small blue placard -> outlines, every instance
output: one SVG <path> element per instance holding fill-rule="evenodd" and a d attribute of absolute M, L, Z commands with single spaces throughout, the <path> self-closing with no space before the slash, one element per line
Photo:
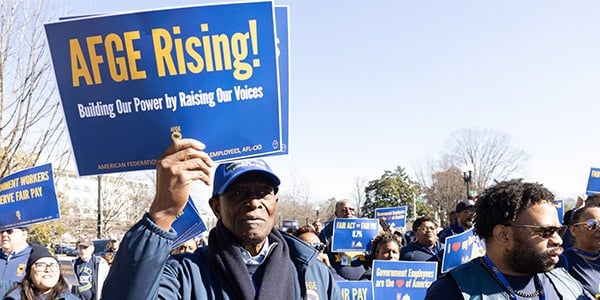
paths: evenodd
<path fill-rule="evenodd" d="M 338 286 L 340 287 L 342 299 L 345 300 L 372 300 L 373 298 L 371 281 L 365 280 L 360 281 L 337 281 Z"/>
<path fill-rule="evenodd" d="M 427 289 L 437 278 L 437 262 L 398 261 L 392 261 L 374 260 L 372 270 L 373 299 L 424 299 L 426 294 Z"/>
<path fill-rule="evenodd" d="M 10 175 L 0 180 L 0 230 L 4 230 L 16 227 L 40 223 L 60 218 L 60 213 L 54 185 L 53 173 L 51 164 L 45 164 L 20 171 Z"/>
<path fill-rule="evenodd" d="M 464 232 L 446 238 L 444 253 L 441 272 L 444 273 L 455 267 L 467 262 L 476 257 L 483 255 L 482 249 L 484 248 L 480 246 L 481 241 L 474 233 L 473 227 L 472 228 Z"/>
<path fill-rule="evenodd" d="M 331 252 L 349 252 L 356 251 L 363 252 L 370 248 L 371 240 L 379 233 L 379 225 L 377 219 L 347 218 L 336 218 L 333 222 L 333 230 Z"/>
<path fill-rule="evenodd" d="M 595 168 L 591 167 L 590 173 L 586 190 L 586 193 L 588 196 L 596 193 L 600 193 L 600 168 Z"/>
<path fill-rule="evenodd" d="M 285 231 L 285 230 L 290 229 L 297 229 L 299 228 L 299 224 L 298 220 L 282 220 L 281 229 Z"/>
<path fill-rule="evenodd" d="M 556 204 L 559 221 L 562 225 L 564 218 L 564 200 L 562 199 L 556 199 Z"/>
<path fill-rule="evenodd" d="M 175 138 L 194 138 L 206 144 L 206 151 L 215 161 L 219 161 L 272 154 L 282 151 L 282 133 L 273 3 L 268 1 L 195 6 L 69 19 L 45 25 L 47 36 L 59 91 L 80 176 L 155 168 L 156 160 Z"/>
<path fill-rule="evenodd" d="M 197 236 L 206 231 L 206 227 L 201 218 L 199 212 L 194 203 L 191 197 L 188 197 L 188 200 L 183 210 L 183 214 L 173 222 L 172 227 L 177 233 L 177 236 L 173 243 L 172 248 L 173 249 L 177 248 L 188 240 Z"/>
<path fill-rule="evenodd" d="M 378 208 L 375 209 L 375 218 L 378 219 L 385 218 L 386 223 L 392 228 L 405 228 L 406 222 L 406 218 L 407 206 L 402 206 L 398 207 Z"/>

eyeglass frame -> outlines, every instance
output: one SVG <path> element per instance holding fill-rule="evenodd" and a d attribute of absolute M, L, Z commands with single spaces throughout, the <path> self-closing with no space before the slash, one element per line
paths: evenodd
<path fill-rule="evenodd" d="M 571 224 L 573 226 L 584 225 L 585 228 L 590 231 L 595 231 L 599 229 L 600 227 L 600 221 L 599 221 L 596 219 L 588 219 L 588 220 L 583 222 L 579 222 Z"/>
<path fill-rule="evenodd" d="M 50 263 L 41 262 L 37 262 L 33 264 L 33 266 L 37 272 L 45 272 L 48 270 L 55 272 L 60 270 L 60 266 L 59 264 L 54 262 Z"/>
<path fill-rule="evenodd" d="M 502 224 L 505 226 L 519 228 L 527 228 L 534 229 L 534 233 L 545 239 L 548 239 L 551 238 L 556 232 L 559 236 L 564 229 L 566 227 L 562 225 L 558 226 L 546 226 L 526 224 L 512 224 L 508 223 L 506 224 Z"/>

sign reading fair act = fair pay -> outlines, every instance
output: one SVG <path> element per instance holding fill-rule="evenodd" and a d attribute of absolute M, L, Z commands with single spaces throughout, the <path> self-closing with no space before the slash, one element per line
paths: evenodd
<path fill-rule="evenodd" d="M 264 155 L 280 152 L 282 148 L 282 134 L 273 2 L 269 1 L 194 6 L 67 19 L 45 25 L 57 82 L 80 176 L 154 168 L 156 160 L 175 138 L 194 138 L 206 144 L 206 152 L 216 161 Z"/>

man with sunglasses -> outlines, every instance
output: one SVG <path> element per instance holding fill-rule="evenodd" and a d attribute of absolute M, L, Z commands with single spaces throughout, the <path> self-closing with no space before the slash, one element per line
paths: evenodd
<path fill-rule="evenodd" d="M 553 194 L 539 183 L 527 183 L 516 179 L 498 183 L 485 190 L 475 206 L 476 212 L 474 225 L 476 234 L 484 241 L 487 249 L 486 255 L 456 267 L 438 279 L 428 289 L 426 299 L 561 299 L 589 299 L 581 284 L 568 274 L 564 268 L 554 268 L 562 251 L 562 240 L 559 234 L 561 229 Z"/>
<path fill-rule="evenodd" d="M 24 278 L 28 259 L 31 251 L 31 247 L 27 241 L 28 232 L 26 227 L 18 227 L 1 231 L 0 234 L 2 250 L 0 254 L 0 280 L 5 280 L 19 282 Z"/>
<path fill-rule="evenodd" d="M 600 298 L 600 233 L 600 207 L 594 206 L 585 206 L 573 212 L 568 229 L 574 242 L 573 246 L 566 249 L 561 256 L 559 265 L 564 266 L 574 278 L 581 282 L 585 289 L 597 299 Z"/>
<path fill-rule="evenodd" d="M 188 200 L 192 181 L 200 180 L 209 186 L 213 162 L 201 142 L 190 139 L 181 139 L 174 142 L 156 162 L 157 176 L 156 194 L 148 213 L 125 234 L 104 287 L 103 299 L 238 299 L 242 300 L 297 299 L 341 299 L 340 289 L 324 265 L 317 260 L 318 251 L 294 237 L 274 228 L 280 180 L 263 160 L 246 160 L 220 164 L 215 170 L 212 195 L 208 203 L 219 221 L 210 232 L 208 246 L 201 248 L 194 253 L 168 256 L 177 233 L 170 226 L 181 214 Z"/>

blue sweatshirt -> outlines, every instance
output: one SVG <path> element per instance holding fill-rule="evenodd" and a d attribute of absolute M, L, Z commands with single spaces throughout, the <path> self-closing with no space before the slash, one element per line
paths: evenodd
<path fill-rule="evenodd" d="M 145 215 L 143 219 L 131 228 L 125 236 L 104 285 L 103 294 L 103 299 L 144 299 L 230 299 L 229 295 L 220 282 L 214 281 L 211 272 L 207 247 L 201 248 L 193 254 L 173 256 L 168 256 L 176 234 L 172 229 L 168 232 L 160 228 Z M 299 280 L 304 280 L 304 284 L 300 284 L 303 294 L 306 294 L 308 299 L 341 299 L 340 289 L 325 265 L 317 260 L 317 251 L 293 236 L 283 234 L 284 238 L 290 249 L 290 261 L 294 263 Z"/>

